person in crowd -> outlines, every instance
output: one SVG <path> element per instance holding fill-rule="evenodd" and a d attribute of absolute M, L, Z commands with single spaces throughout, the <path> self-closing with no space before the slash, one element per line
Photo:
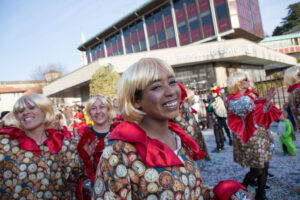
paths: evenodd
<path fill-rule="evenodd" d="M 293 128 L 289 119 L 287 119 L 288 115 L 287 111 L 283 111 L 283 113 L 278 124 L 278 127 L 277 132 L 279 136 L 280 142 L 280 147 L 284 156 L 289 155 L 295 155 L 297 151 L 297 149 L 292 141 L 296 139 L 295 134 Z"/>
<path fill-rule="evenodd" d="M 64 114 L 60 111 L 56 109 L 54 109 L 55 119 L 50 126 L 50 128 L 53 128 L 59 130 L 66 129 L 67 131 L 67 124 Z"/>
<path fill-rule="evenodd" d="M 78 130 L 78 135 L 82 135 L 81 136 L 78 147 L 78 151 L 80 156 L 84 163 L 85 167 L 85 175 L 80 178 L 76 195 L 78 199 L 91 199 L 92 195 L 93 188 L 93 184 L 95 180 L 95 172 L 103 150 L 106 145 L 107 145 L 108 137 L 112 128 L 112 121 L 114 117 L 114 110 L 110 99 L 100 93 L 89 98 L 87 102 L 86 112 L 89 119 L 93 122 L 94 126 L 86 126 Z"/>
<path fill-rule="evenodd" d="M 258 187 L 256 193 L 255 199 L 267 199 L 265 193 L 265 189 L 267 178 L 269 165 L 269 161 L 272 155 L 270 147 L 270 132 L 267 130 L 271 122 L 278 120 L 281 115 L 281 111 L 274 106 L 271 101 L 275 94 L 275 89 L 272 88 L 266 92 L 264 98 L 260 98 L 257 93 L 249 88 L 253 88 L 253 83 L 251 80 L 249 75 L 245 72 L 235 72 L 228 78 L 228 89 L 229 93 L 228 100 L 229 107 L 228 124 L 233 134 L 233 151 L 234 161 L 241 165 L 243 167 L 250 167 L 250 172 L 247 173 L 243 181 L 243 185 L 246 187 L 256 179 L 257 179 Z"/>
<path fill-rule="evenodd" d="M 217 123 L 218 129 L 221 131 L 219 131 L 223 136 L 225 142 L 226 140 L 224 135 L 223 128 L 224 128 L 228 138 L 230 147 L 232 145 L 232 141 L 229 129 L 226 122 L 227 118 L 227 110 L 226 108 L 220 92 L 221 88 L 218 86 L 216 86 L 212 88 L 211 87 L 210 91 L 212 95 L 213 99 L 211 103 L 210 104 L 209 109 L 213 109 L 212 110 L 215 115 L 218 122 Z"/>
<path fill-rule="evenodd" d="M 300 130 L 300 66 L 294 66 L 285 70 L 284 77 L 284 82 L 288 87 L 289 96 L 288 99 L 288 106 L 290 107 L 291 111 L 292 114 L 296 124 L 296 128 L 299 132 Z"/>
<path fill-rule="evenodd" d="M 87 125 L 84 119 L 85 119 L 84 116 L 83 111 L 84 107 L 82 106 L 77 106 L 77 111 L 74 115 L 73 122 L 73 136 L 77 136 L 81 137 L 80 133 L 78 133 L 78 130 L 86 126 L 87 126 Z"/>
<path fill-rule="evenodd" d="M 178 84 L 181 90 L 181 98 L 180 102 L 179 115 L 172 121 L 182 127 L 184 131 L 190 136 L 196 140 L 198 145 L 201 150 L 205 152 L 205 158 L 206 160 L 210 160 L 205 141 L 198 122 L 195 116 L 195 115 L 199 114 L 197 112 L 192 106 L 194 99 L 194 93 L 190 90 L 186 91 L 184 86 L 182 85 L 178 82 L 177 84 Z"/>
<path fill-rule="evenodd" d="M 0 181 L 1 199 L 72 199 L 75 192 L 76 185 L 75 184 L 78 178 L 83 171 L 78 153 L 76 149 L 78 144 L 76 140 L 68 139 L 64 136 L 70 134 L 63 131 L 54 129 L 48 129 L 51 124 L 54 120 L 54 112 L 51 101 L 41 94 L 31 94 L 20 97 L 13 106 L 13 113 L 17 123 L 15 127 L 6 127 L 0 130 Z"/>
<path fill-rule="evenodd" d="M 205 153 L 200 150 L 195 140 L 186 134 L 180 126 L 169 121 L 175 118 L 179 113 L 179 107 L 181 94 L 180 89 L 175 79 L 175 74 L 172 68 L 162 60 L 155 58 L 143 58 L 131 66 L 123 73 L 118 85 L 117 94 L 120 110 L 125 120 L 114 129 L 110 135 L 108 144 L 103 151 L 96 173 L 96 178 L 94 188 L 94 198 L 119 199 L 200 199 L 209 199 L 209 194 L 208 190 L 203 188 L 202 179 L 199 171 L 193 160 L 205 158 Z"/>

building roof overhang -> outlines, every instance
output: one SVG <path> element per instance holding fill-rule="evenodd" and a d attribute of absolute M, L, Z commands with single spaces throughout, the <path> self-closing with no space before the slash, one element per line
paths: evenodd
<path fill-rule="evenodd" d="M 161 0 L 152 1 L 154 0 L 150 0 L 146 2 L 141 6 L 132 12 L 131 12 L 119 20 L 103 30 L 98 33 L 87 41 L 82 44 L 78 47 L 78 50 L 83 51 L 85 51 L 90 47 L 94 45 L 99 43 L 100 39 L 98 38 L 104 38 L 110 35 L 114 34 L 120 29 L 126 25 L 128 25 L 133 21 L 148 13 L 154 8 L 164 3 L 166 3 L 169 1 Z"/>
<path fill-rule="evenodd" d="M 131 65 L 143 57 L 157 57 L 163 59 L 173 67 L 177 67 L 198 64 L 216 62 L 232 62 L 253 65 L 265 66 L 273 64 L 284 65 L 295 65 L 297 60 L 293 57 L 272 50 L 265 47 L 244 39 L 235 39 L 231 40 L 227 40 L 218 42 L 212 42 L 186 46 L 162 49 L 146 52 L 142 52 L 126 55 L 98 59 L 94 62 L 80 68 L 54 81 L 43 88 L 43 91 L 46 96 L 55 96 L 64 93 L 64 91 L 70 91 L 65 93 L 71 94 L 73 90 L 77 90 L 84 85 L 88 84 L 93 74 L 102 66 L 106 66 L 112 64 L 117 72 L 121 73 L 127 69 Z"/>

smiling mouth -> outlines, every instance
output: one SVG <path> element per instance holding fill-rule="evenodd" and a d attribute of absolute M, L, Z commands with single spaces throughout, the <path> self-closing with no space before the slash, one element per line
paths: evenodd
<path fill-rule="evenodd" d="M 168 102 L 163 104 L 163 107 L 170 108 L 177 108 L 178 104 L 177 100 L 172 100 L 174 101 L 170 101 Z"/>

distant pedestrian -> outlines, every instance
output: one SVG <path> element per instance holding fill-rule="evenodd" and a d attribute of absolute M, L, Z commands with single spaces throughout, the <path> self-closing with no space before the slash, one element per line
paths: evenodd
<path fill-rule="evenodd" d="M 296 140 L 295 134 L 292 126 L 289 120 L 288 118 L 287 120 L 288 114 L 286 111 L 283 111 L 283 113 L 278 124 L 278 128 L 277 132 L 279 136 L 280 140 L 280 147 L 284 156 L 289 155 L 295 155 L 297 151 L 297 149 L 294 144 L 292 140 Z"/>

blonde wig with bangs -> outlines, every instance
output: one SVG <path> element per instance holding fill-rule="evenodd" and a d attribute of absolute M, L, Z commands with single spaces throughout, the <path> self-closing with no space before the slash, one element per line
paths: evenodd
<path fill-rule="evenodd" d="M 298 83 L 300 83 L 300 66 L 294 66 L 292 67 L 291 67 L 285 70 L 284 77 L 284 82 L 287 87 L 288 85 L 288 87 Z"/>
<path fill-rule="evenodd" d="M 137 62 L 130 66 L 122 75 L 118 83 L 117 92 L 117 97 L 120 111 L 124 119 L 130 122 L 140 123 L 144 117 L 145 114 L 142 110 L 138 109 L 134 106 L 142 97 L 144 89 L 154 81 L 158 79 L 160 69 L 167 71 L 169 75 L 175 77 L 175 73 L 170 65 L 160 59 L 156 58 L 142 58 Z"/>
<path fill-rule="evenodd" d="M 247 72 L 241 71 L 237 71 L 230 75 L 227 81 L 227 85 L 229 94 L 233 94 L 240 93 L 238 92 L 242 89 L 241 87 L 241 83 L 246 77 L 250 82 L 250 88 L 251 86 L 253 90 L 254 89 L 254 83 L 252 79 Z"/>
<path fill-rule="evenodd" d="M 45 118 L 44 122 L 45 124 L 45 128 L 49 128 L 49 127 L 54 120 L 55 120 L 55 116 L 53 106 L 51 101 L 46 97 L 40 94 L 28 94 L 30 95 L 25 95 L 19 98 L 15 103 L 13 107 L 13 113 L 16 119 L 16 126 L 22 128 L 17 116 L 19 112 L 29 105 L 32 106 L 36 106 L 45 114 Z"/>
<path fill-rule="evenodd" d="M 109 114 L 109 118 L 110 122 L 112 121 L 115 116 L 114 110 L 113 107 L 111 100 L 107 97 L 101 94 L 96 94 L 88 99 L 86 106 L 86 111 L 88 118 L 88 119 L 92 121 L 92 119 L 90 113 L 91 110 L 94 103 L 98 100 L 102 102 L 107 109 L 108 107 Z"/>

